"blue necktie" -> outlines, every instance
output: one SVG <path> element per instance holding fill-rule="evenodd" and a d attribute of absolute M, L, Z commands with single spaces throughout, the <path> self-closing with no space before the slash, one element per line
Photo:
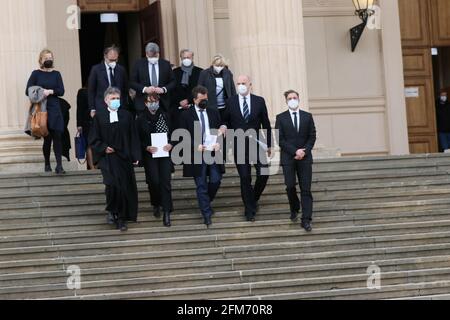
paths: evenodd
<path fill-rule="evenodd" d="M 246 122 L 248 122 L 250 114 L 249 107 L 247 102 L 246 97 L 244 97 L 243 110 L 244 114 L 244 118 Z"/>
<path fill-rule="evenodd" d="M 152 64 L 152 78 L 151 85 L 154 87 L 158 87 L 157 75 L 156 70 L 156 64 Z"/>
<path fill-rule="evenodd" d="M 204 110 L 198 110 L 200 111 L 200 115 L 202 130 L 202 144 L 203 144 L 205 140 L 206 128 L 205 123 Z"/>

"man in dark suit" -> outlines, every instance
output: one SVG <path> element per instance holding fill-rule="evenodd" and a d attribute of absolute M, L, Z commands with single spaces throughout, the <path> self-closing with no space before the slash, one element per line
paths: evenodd
<path fill-rule="evenodd" d="M 211 204 L 214 200 L 220 187 L 223 173 L 225 172 L 225 168 L 221 161 L 210 161 L 215 159 L 215 152 L 220 152 L 220 144 L 214 144 L 212 150 L 208 150 L 206 143 L 208 136 L 213 135 L 221 136 L 225 133 L 226 129 L 222 124 L 218 110 L 208 107 L 208 91 L 205 87 L 199 86 L 192 91 L 194 107 L 184 111 L 181 120 L 181 129 L 187 130 L 190 135 L 190 161 L 183 163 L 183 173 L 184 177 L 193 177 L 196 183 L 199 206 L 204 219 L 204 224 L 209 228 L 212 223 L 211 218 L 214 213 Z M 216 159 L 222 159 L 222 156 Z M 213 132 L 218 130 L 218 133 Z"/>
<path fill-rule="evenodd" d="M 121 99 L 121 103 L 124 107 L 128 104 L 127 100 L 128 86 L 128 80 L 127 73 L 124 67 L 118 64 L 120 49 L 114 46 L 104 49 L 104 60 L 99 64 L 92 67 L 88 82 L 88 96 L 89 106 L 91 109 L 91 117 L 95 116 L 96 112 L 107 112 L 107 107 L 104 101 L 104 92 L 110 87 L 118 87 L 123 93 Z"/>
<path fill-rule="evenodd" d="M 256 136 L 248 135 L 245 139 L 245 146 L 241 146 L 235 142 L 239 139 L 232 139 L 228 134 L 227 140 L 229 144 L 234 140 L 234 151 L 235 161 L 241 182 L 241 191 L 242 197 L 245 207 L 245 213 L 247 220 L 254 222 L 256 214 L 259 209 L 258 202 L 268 182 L 268 172 L 261 172 L 268 170 L 266 152 L 270 158 L 272 153 L 272 132 L 266 105 L 264 98 L 251 94 L 251 81 L 249 76 L 239 76 L 237 83 L 239 94 L 232 97 L 226 102 L 226 111 L 224 115 L 224 122 L 228 128 L 235 131 L 241 129 L 245 132 L 249 130 L 256 132 Z M 257 176 L 256 182 L 253 188 L 252 181 L 251 165 L 254 164 Z M 267 150 L 261 151 L 262 145 L 267 145 Z M 265 137 L 260 133 L 261 128 L 265 130 Z M 256 148 L 251 148 L 250 144 L 256 144 Z"/>
<path fill-rule="evenodd" d="M 185 49 L 180 52 L 181 66 L 173 71 L 176 82 L 176 86 L 172 95 L 172 101 L 171 112 L 172 122 L 176 127 L 179 127 L 179 121 L 182 111 L 189 109 L 193 102 L 192 95 L 192 90 L 197 86 L 202 69 L 194 65 L 194 54 L 191 50 Z"/>
<path fill-rule="evenodd" d="M 312 153 L 316 140 L 316 130 L 313 118 L 311 114 L 300 110 L 299 103 L 299 95 L 296 91 L 290 90 L 285 93 L 286 100 L 289 106 L 289 110 L 278 115 L 276 119 L 276 129 L 279 130 L 279 143 L 281 150 L 281 162 L 285 179 L 291 212 L 291 220 L 296 222 L 300 208 L 300 203 L 296 189 L 296 177 L 298 177 L 301 193 L 302 219 L 301 226 L 309 233 L 312 229 L 313 198 L 311 192 L 312 170 L 313 158 Z"/>
<path fill-rule="evenodd" d="M 160 49 L 158 45 L 154 43 L 149 43 L 146 47 L 146 57 L 137 61 L 132 71 L 130 83 L 131 88 L 136 91 L 135 104 L 135 109 L 138 114 L 145 109 L 145 98 L 147 95 L 158 94 L 164 106 L 170 107 L 170 96 L 175 88 L 176 84 L 174 76 L 170 62 L 161 58 L 160 57 Z M 170 111 L 166 109 L 165 112 Z"/>

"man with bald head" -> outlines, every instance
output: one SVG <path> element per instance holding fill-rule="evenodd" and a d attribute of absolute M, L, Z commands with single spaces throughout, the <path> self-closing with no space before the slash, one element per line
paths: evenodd
<path fill-rule="evenodd" d="M 245 145 L 240 145 L 237 138 L 234 142 L 234 158 L 241 181 L 241 191 L 242 197 L 245 207 L 245 214 L 247 221 L 255 222 L 255 217 L 259 207 L 258 202 L 267 184 L 269 177 L 266 172 L 262 172 L 262 168 L 267 168 L 267 159 L 266 155 L 271 156 L 272 150 L 272 134 L 270 121 L 268 116 L 268 112 L 264 98 L 251 93 L 252 87 L 251 77 L 246 75 L 240 75 L 237 81 L 237 90 L 238 94 L 228 99 L 223 121 L 228 128 L 235 131 L 241 129 L 245 132 L 249 133 L 251 130 L 257 134 L 246 134 Z M 252 184 L 252 174 L 251 167 L 253 164 L 256 170 L 257 177 L 254 187 Z M 262 150 L 263 145 L 267 145 L 267 150 Z M 260 131 L 261 129 L 266 130 L 263 135 Z"/>

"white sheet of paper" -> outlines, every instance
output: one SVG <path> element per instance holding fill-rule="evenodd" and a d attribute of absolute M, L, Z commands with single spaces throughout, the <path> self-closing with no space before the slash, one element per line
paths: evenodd
<path fill-rule="evenodd" d="M 214 145 L 218 143 L 217 142 L 218 136 L 216 135 L 207 135 L 205 139 L 204 145 L 206 146 L 206 150 L 209 151 L 214 151 Z"/>
<path fill-rule="evenodd" d="M 152 146 L 158 148 L 158 149 L 157 153 L 153 154 L 153 158 L 163 158 L 168 157 L 170 156 L 169 152 L 165 152 L 163 149 L 168 143 L 167 133 L 157 133 L 155 134 L 151 134 L 152 144 Z"/>

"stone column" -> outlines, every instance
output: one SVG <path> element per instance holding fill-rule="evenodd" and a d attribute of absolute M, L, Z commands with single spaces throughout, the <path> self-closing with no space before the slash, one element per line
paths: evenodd
<path fill-rule="evenodd" d="M 193 50 L 195 53 L 195 57 L 196 65 L 204 68 L 209 67 L 213 56 L 216 54 L 215 43 L 214 20 L 214 16 L 213 1 L 209 0 L 175 0 L 176 6 L 177 23 L 178 45 L 180 50 L 185 48 Z M 179 64 L 179 59 L 177 61 Z"/>
<path fill-rule="evenodd" d="M 0 20 L 0 70 L 3 70 L 0 74 L 0 135 L 13 134 L 23 134 L 23 130 L 25 122 L 27 109 L 27 99 L 25 95 L 26 83 L 32 71 L 38 67 L 38 58 L 39 52 L 47 45 L 45 4 L 45 0 L 3 0 L 2 5 L 3 16 Z"/>
<path fill-rule="evenodd" d="M 232 70 L 236 77 L 240 74 L 248 74 L 253 78 L 254 93 L 265 97 L 268 105 L 271 120 L 275 120 L 275 115 L 287 109 L 283 95 L 287 89 L 294 89 L 300 92 L 301 96 L 302 108 L 308 110 L 308 103 L 303 16 L 302 2 L 297 0 L 248 0 L 244 1 L 238 0 L 229 0 L 231 47 L 233 54 L 233 61 Z"/>

